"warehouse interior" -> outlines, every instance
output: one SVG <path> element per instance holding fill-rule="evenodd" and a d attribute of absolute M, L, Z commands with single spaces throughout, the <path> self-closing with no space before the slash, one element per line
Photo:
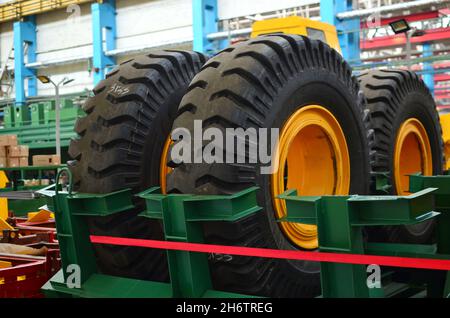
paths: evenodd
<path fill-rule="evenodd" d="M 247 297 L 292 298 L 450 297 L 450 174 L 450 0 L 0 0 L 0 232 L 0 298 L 70 297 L 151 298 Z M 194 133 L 196 120 L 215 130 L 259 128 L 279 130 L 276 171 L 265 176 L 259 162 L 183 162 L 173 157 L 173 149 L 185 139 L 173 136 L 177 128 Z M 75 287 L 69 285 L 72 264 L 82 269 Z M 381 270 L 380 278 L 370 285 L 371 265 Z M 252 156 L 250 146 L 243 149 L 245 160 Z M 211 151 L 214 158 L 225 149 Z"/>

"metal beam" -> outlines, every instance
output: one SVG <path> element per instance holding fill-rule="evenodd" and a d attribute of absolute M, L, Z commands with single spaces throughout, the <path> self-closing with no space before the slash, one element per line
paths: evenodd
<path fill-rule="evenodd" d="M 350 11 L 353 9 L 353 0 L 320 0 L 320 8 L 322 21 L 334 25 L 338 32 L 338 36 L 343 55 L 346 60 L 357 61 L 360 59 L 360 38 L 359 40 L 360 32 L 360 19 L 358 18 L 349 19 L 345 21 L 338 19 L 337 16 L 340 13 Z M 346 32 L 348 30 L 353 30 L 350 33 Z"/>
<path fill-rule="evenodd" d="M 196 51 L 210 54 L 218 51 L 226 46 L 228 41 L 222 40 L 215 41 L 208 39 L 208 35 L 219 31 L 218 20 L 218 7 L 217 0 L 192 0 L 193 10 L 193 49 Z"/>
<path fill-rule="evenodd" d="M 38 61 L 36 62 L 28 63 L 27 62 L 26 67 L 34 69 L 39 69 L 48 67 L 52 66 L 56 66 L 72 64 L 83 62 L 88 61 L 86 60 L 92 59 L 93 55 L 91 54 L 85 54 L 87 55 L 71 56 L 73 57 L 55 59 Z"/>
<path fill-rule="evenodd" d="M 0 23 L 13 20 L 19 20 L 24 17 L 38 14 L 50 11 L 67 7 L 73 4 L 80 4 L 94 1 L 92 0 L 61 0 L 57 1 L 53 0 L 16 0 L 8 3 L 0 4 Z"/>
<path fill-rule="evenodd" d="M 450 99 L 450 91 L 444 91 L 444 92 L 437 94 L 434 96 L 435 100 Z"/>
<path fill-rule="evenodd" d="M 435 82 L 445 82 L 450 81 L 450 75 L 448 74 L 437 74 L 439 75 L 435 75 Z"/>
<path fill-rule="evenodd" d="M 395 21 L 397 21 L 401 19 L 404 19 L 410 23 L 413 22 L 428 20 L 436 19 L 440 17 L 442 15 L 440 11 L 428 11 L 430 12 L 425 12 L 415 13 L 407 15 L 396 16 L 388 18 L 381 18 L 379 22 L 376 26 L 376 28 L 383 26 L 386 26 Z M 362 21 L 361 24 L 361 28 L 367 28 L 367 21 Z"/>
<path fill-rule="evenodd" d="M 434 70 L 433 63 L 432 61 L 428 61 L 423 63 L 423 69 L 426 73 L 423 75 L 423 79 L 425 83 L 428 87 L 432 95 L 434 95 L 434 88 L 435 84 L 434 79 Z M 424 43 L 423 48 L 423 57 L 432 57 L 433 55 L 433 51 L 432 44 L 430 43 Z"/>
<path fill-rule="evenodd" d="M 105 0 L 100 3 L 95 3 L 91 5 L 92 17 L 93 43 L 93 57 L 94 79 L 94 85 L 104 79 L 107 68 L 116 65 L 114 57 L 108 56 L 107 57 L 106 52 L 116 49 L 116 9 L 115 0 Z"/>
<path fill-rule="evenodd" d="M 428 71 L 429 73 L 432 69 L 426 69 L 425 67 L 427 62 L 430 63 L 433 68 L 432 72 L 436 74 L 444 72 L 444 73 L 449 71 L 450 67 L 450 62 L 439 63 L 435 62 L 433 57 L 433 59 L 426 60 L 423 62 L 424 66 L 423 68 L 422 65 L 418 64 L 412 66 L 410 70 L 417 72 L 424 71 L 422 72 Z M 424 50 L 424 57 L 431 57 L 435 56 L 430 53 L 434 53 L 433 54 L 437 51 L 428 51 L 425 55 L 425 47 Z M 426 49 L 429 50 L 427 47 Z"/>
<path fill-rule="evenodd" d="M 14 62 L 15 84 L 16 105 L 22 105 L 26 104 L 26 100 L 25 83 L 28 82 L 28 96 L 37 96 L 37 86 L 36 71 L 26 67 L 25 63 L 31 63 L 36 61 L 36 21 L 34 16 L 30 16 L 22 21 L 15 22 L 13 27 L 14 33 Z"/>
<path fill-rule="evenodd" d="M 251 33 L 253 29 L 251 28 L 244 28 L 240 29 L 227 31 L 224 31 L 211 33 L 207 35 L 207 39 L 211 41 L 221 39 L 225 39 L 229 37 L 244 36 L 249 36 Z"/>
<path fill-rule="evenodd" d="M 397 35 L 395 36 L 390 36 L 378 37 L 368 40 L 361 42 L 361 49 L 366 50 L 372 50 L 391 47 L 398 47 L 406 45 L 406 39 L 404 35 Z M 450 39 L 450 28 L 436 28 L 438 29 L 425 30 L 425 35 L 417 37 L 413 37 L 411 40 L 411 44 L 418 44 L 446 40 Z"/>
<path fill-rule="evenodd" d="M 404 10 L 407 10 L 424 6 L 436 5 L 441 4 L 448 3 L 448 0 L 418 0 L 414 1 L 409 1 L 395 4 L 391 5 L 377 7 L 373 8 L 356 10 L 347 10 L 344 12 L 339 12 L 336 17 L 341 20 L 350 19 L 368 16 L 373 14 L 389 12 Z M 321 0 L 326 1 L 328 0 Z M 344 0 L 341 1 L 344 2 Z"/>

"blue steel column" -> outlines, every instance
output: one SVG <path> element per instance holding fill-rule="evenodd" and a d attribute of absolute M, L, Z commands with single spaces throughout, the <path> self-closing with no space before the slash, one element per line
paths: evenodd
<path fill-rule="evenodd" d="M 33 96 L 37 95 L 37 86 L 36 71 L 25 66 L 26 63 L 31 63 L 36 61 L 36 21 L 34 15 L 21 21 L 15 22 L 13 27 L 14 33 L 14 53 L 15 75 L 15 87 L 16 105 L 25 105 L 26 103 L 25 84 L 27 78 L 28 81 L 28 96 Z M 27 57 L 25 60 L 25 43 L 27 46 Z"/>
<path fill-rule="evenodd" d="M 431 61 L 427 61 L 423 63 L 423 70 L 424 72 L 423 79 L 425 83 L 428 87 L 433 96 L 434 94 L 435 86 L 434 75 L 435 77 L 433 62 Z M 424 43 L 423 46 L 423 57 L 425 58 L 432 57 L 433 55 L 433 51 L 432 44 L 430 43 Z"/>
<path fill-rule="evenodd" d="M 342 48 L 342 53 L 345 59 L 353 64 L 359 63 L 360 59 L 360 18 L 358 18 L 343 20 L 338 19 L 336 15 L 343 12 L 350 11 L 353 9 L 353 0 L 320 0 L 321 19 L 322 21 L 333 25 L 336 27 L 341 48 Z"/>
<path fill-rule="evenodd" d="M 193 10 L 193 50 L 205 53 L 214 53 L 227 46 L 227 41 L 222 40 L 220 41 L 211 41 L 207 39 L 207 35 L 219 31 L 218 22 L 218 7 L 217 0 L 192 0 Z"/>
<path fill-rule="evenodd" d="M 104 54 L 108 51 L 116 48 L 116 9 L 115 0 L 105 0 L 101 3 L 95 3 L 91 5 L 92 17 L 93 41 L 93 57 L 94 79 L 94 85 L 104 79 L 107 67 L 115 65 L 115 58 Z"/>

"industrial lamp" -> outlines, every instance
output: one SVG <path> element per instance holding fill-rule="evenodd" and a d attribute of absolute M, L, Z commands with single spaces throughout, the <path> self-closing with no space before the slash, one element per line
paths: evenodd
<path fill-rule="evenodd" d="M 419 37 L 424 35 L 427 33 L 423 30 L 422 30 L 415 28 L 411 28 L 407 21 L 404 19 L 401 19 L 388 23 L 395 34 L 400 34 L 404 33 L 406 38 L 406 52 L 408 64 L 408 69 L 411 69 L 411 39 L 414 37 Z"/>
<path fill-rule="evenodd" d="M 397 20 L 390 23 L 389 24 L 391 28 L 395 34 L 405 33 L 411 30 L 411 28 L 407 21 L 404 19 L 399 19 L 401 20 Z"/>
<path fill-rule="evenodd" d="M 41 83 L 46 84 L 50 83 L 51 82 L 50 78 L 44 75 L 41 75 L 37 76 L 37 77 Z"/>

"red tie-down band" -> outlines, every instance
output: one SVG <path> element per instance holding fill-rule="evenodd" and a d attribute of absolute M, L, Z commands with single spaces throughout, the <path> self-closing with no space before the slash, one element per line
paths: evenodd
<path fill-rule="evenodd" d="M 266 258 L 296 260 L 334 263 L 368 265 L 375 264 L 382 266 L 450 271 L 450 260 L 431 259 L 404 257 L 384 256 L 320 252 L 310 252 L 294 250 L 281 250 L 261 248 L 229 246 L 179 242 L 150 240 L 101 236 L 90 236 L 91 242 L 95 244 L 101 244 L 127 246 L 192 252 L 235 255 Z"/>

